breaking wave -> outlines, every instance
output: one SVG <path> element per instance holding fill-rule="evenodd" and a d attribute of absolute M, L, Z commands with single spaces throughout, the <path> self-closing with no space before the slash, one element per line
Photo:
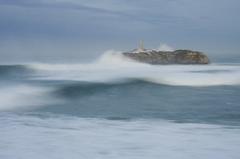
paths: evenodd
<path fill-rule="evenodd" d="M 97 117 L 111 119 L 154 118 L 160 118 L 179 121 L 204 122 L 216 122 L 222 123 L 227 122 L 232 124 L 239 123 L 239 97 L 240 71 L 240 64 L 186 65 L 152 65 L 135 62 L 127 59 L 117 52 L 113 51 L 108 51 L 98 59 L 89 63 L 69 64 L 49 64 L 39 63 L 20 65 L 0 66 L 0 112 L 19 110 L 25 112 L 29 110 L 31 111 L 57 113 L 69 115 L 74 115 L 82 117 Z M 223 85 L 229 85 L 227 88 Z M 217 115 L 214 113 L 218 111 Z"/>
<path fill-rule="evenodd" d="M 24 84 L 15 84 L 15 85 L 8 86 L 10 85 L 5 86 L 1 86 L 0 95 L 0 111 L 19 110 L 17 109 L 27 108 L 34 109 L 34 108 L 48 104 L 50 103 L 48 102 L 53 102 L 48 95 L 49 95 L 50 91 L 50 89 L 47 89 L 42 87 L 32 86 Z"/>
<path fill-rule="evenodd" d="M 135 62 L 125 58 L 118 52 L 113 51 L 109 51 L 104 54 L 97 60 L 90 63 L 80 64 L 43 64 L 37 63 L 29 65 L 28 64 L 28 68 L 34 69 L 38 74 L 38 76 L 32 79 L 49 80 L 62 80 L 90 82 L 103 83 L 107 83 L 126 82 L 134 80 L 140 80 L 153 83 L 165 85 L 180 86 L 206 86 L 229 85 L 240 85 L 240 65 L 237 64 L 233 65 L 213 64 L 207 65 L 152 65 Z"/>
<path fill-rule="evenodd" d="M 98 59 L 89 63 L 73 64 L 50 64 L 36 63 L 20 65 L 0 65 L 0 158 L 107 158 L 180 158 L 209 158 L 239 158 L 240 136 L 240 109 L 239 105 L 240 87 L 240 64 L 183 65 L 152 65 L 134 62 L 125 58 L 115 51 L 108 51 Z"/>

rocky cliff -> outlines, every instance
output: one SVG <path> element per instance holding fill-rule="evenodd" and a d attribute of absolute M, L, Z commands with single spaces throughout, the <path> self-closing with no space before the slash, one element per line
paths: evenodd
<path fill-rule="evenodd" d="M 134 51 L 126 52 L 122 53 L 124 56 L 131 59 L 139 62 L 153 64 L 157 65 L 160 64 L 208 64 L 210 63 L 209 59 L 204 53 L 196 51 L 186 50 L 165 51 L 149 50 L 143 50 L 139 51 L 133 50 Z"/>

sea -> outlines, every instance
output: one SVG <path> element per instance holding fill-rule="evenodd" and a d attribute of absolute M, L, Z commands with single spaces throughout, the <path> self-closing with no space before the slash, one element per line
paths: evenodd
<path fill-rule="evenodd" d="M 213 62 L 208 65 L 152 65 L 134 62 L 126 59 L 119 54 L 109 52 L 104 54 L 99 58 L 90 62 L 82 63 L 40 63 L 6 64 L 0 65 L 0 159 L 193 159 L 240 159 L 240 63 L 233 63 Z"/>

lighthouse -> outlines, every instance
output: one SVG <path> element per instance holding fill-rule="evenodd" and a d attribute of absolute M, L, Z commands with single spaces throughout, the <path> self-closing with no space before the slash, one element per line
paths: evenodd
<path fill-rule="evenodd" d="M 138 46 L 137 52 L 143 52 L 147 50 L 144 48 L 144 44 L 143 41 L 140 41 L 139 44 L 139 48 Z"/>

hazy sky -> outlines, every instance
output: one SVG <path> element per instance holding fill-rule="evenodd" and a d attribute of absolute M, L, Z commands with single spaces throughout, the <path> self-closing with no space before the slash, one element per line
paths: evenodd
<path fill-rule="evenodd" d="M 147 48 L 157 48 L 161 43 L 165 43 L 175 48 L 187 48 L 204 51 L 212 55 L 240 55 L 240 0 L 0 0 L 0 61 L 79 61 L 95 57 L 110 49 L 121 50 L 125 51 L 136 47 L 139 40 L 143 39 Z"/>

